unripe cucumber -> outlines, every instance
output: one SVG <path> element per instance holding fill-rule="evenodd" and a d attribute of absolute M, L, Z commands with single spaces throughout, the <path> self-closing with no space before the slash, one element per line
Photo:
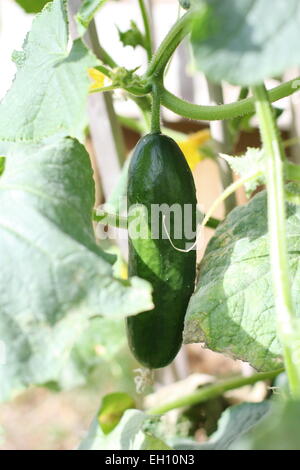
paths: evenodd
<path fill-rule="evenodd" d="M 129 344 L 132 352 L 138 361 L 147 368 L 160 368 L 169 364 L 175 357 L 181 347 L 183 326 L 187 305 L 194 288 L 196 264 L 196 250 L 186 251 L 196 240 L 196 191 L 192 174 L 184 156 L 175 141 L 165 135 L 153 133 L 143 137 L 137 145 L 129 165 L 127 200 L 129 214 L 132 214 L 132 207 L 140 203 L 148 212 L 142 219 L 149 231 L 145 239 L 140 239 L 133 235 L 129 225 L 129 276 L 138 276 L 150 282 L 153 287 L 153 297 L 155 309 L 127 318 L 127 332 Z M 157 236 L 156 226 L 151 225 L 151 209 L 157 210 L 158 205 L 166 204 L 162 211 L 167 224 L 167 208 L 171 208 L 175 204 L 182 209 L 182 216 L 171 217 L 168 232 L 173 244 L 178 250 L 173 247 L 161 224 L 161 228 L 158 239 L 152 239 L 153 235 Z M 194 234 L 184 235 L 184 213 Z M 181 224 L 183 233 L 182 238 L 174 238 L 174 231 L 179 229 Z M 162 229 L 165 233 L 165 239 L 162 238 Z"/>

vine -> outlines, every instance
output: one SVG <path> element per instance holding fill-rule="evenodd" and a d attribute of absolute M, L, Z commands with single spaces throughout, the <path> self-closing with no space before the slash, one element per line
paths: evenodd
<path fill-rule="evenodd" d="M 249 377 L 237 377 L 228 379 L 221 382 L 203 387 L 195 392 L 177 399 L 168 403 L 151 408 L 147 410 L 147 414 L 152 415 L 160 415 L 175 409 L 195 405 L 220 396 L 226 392 L 232 390 L 248 385 L 252 385 L 258 382 L 268 380 L 272 380 L 277 377 L 280 373 L 284 372 L 284 369 L 278 369 L 278 370 L 262 373 L 257 373 Z"/>
<path fill-rule="evenodd" d="M 295 345 L 293 339 L 294 334 L 297 330 L 296 319 L 291 292 L 291 287 L 288 259 L 286 228 L 285 193 L 284 190 L 284 166 L 285 156 L 273 110 L 270 104 L 265 85 L 253 87 L 253 91 L 256 102 L 257 113 L 259 120 L 262 139 L 266 156 L 267 169 L 268 217 L 270 241 L 270 256 L 274 295 L 278 326 L 278 330 L 283 346 L 285 363 L 292 394 L 296 397 L 300 397 L 300 371 L 298 365 L 295 360 L 294 349 Z"/>

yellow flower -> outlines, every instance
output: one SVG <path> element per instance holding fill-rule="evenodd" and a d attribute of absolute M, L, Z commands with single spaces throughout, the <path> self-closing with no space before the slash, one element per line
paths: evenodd
<path fill-rule="evenodd" d="M 207 129 L 188 135 L 187 139 L 178 142 L 178 144 L 184 154 L 189 165 L 192 171 L 194 170 L 200 161 L 206 158 L 205 154 L 201 152 L 201 147 L 211 139 L 210 131 Z"/>
<path fill-rule="evenodd" d="M 88 74 L 89 76 L 93 81 L 90 86 L 89 89 L 90 92 L 103 88 L 107 86 L 111 85 L 112 81 L 101 72 L 98 70 L 94 68 L 89 68 L 88 70 Z"/>

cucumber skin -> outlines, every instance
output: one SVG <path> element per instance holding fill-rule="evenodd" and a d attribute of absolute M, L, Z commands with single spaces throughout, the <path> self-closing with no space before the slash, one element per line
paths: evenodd
<path fill-rule="evenodd" d="M 194 290 L 196 270 L 196 249 L 186 253 L 176 251 L 167 239 L 151 240 L 133 240 L 129 238 L 129 276 L 138 276 L 149 281 L 153 288 L 154 309 L 126 319 L 128 340 L 131 351 L 138 361 L 144 366 L 151 369 L 165 367 L 175 358 L 181 346 L 185 314 L 189 300 Z M 130 163 L 128 177 L 127 200 L 128 209 L 135 204 L 143 204 L 150 212 L 151 204 L 193 204 L 193 230 L 196 230 L 196 190 L 192 174 L 184 156 L 177 144 L 170 138 L 161 134 L 149 134 L 141 139 L 137 145 Z M 192 243 L 196 240 L 175 239 L 171 237 L 174 244 L 177 248 L 185 249 L 186 242 Z M 171 231 L 174 224 L 174 220 L 171 224 Z"/>

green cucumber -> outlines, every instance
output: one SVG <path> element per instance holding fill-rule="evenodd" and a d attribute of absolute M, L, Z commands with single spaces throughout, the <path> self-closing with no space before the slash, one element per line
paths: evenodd
<path fill-rule="evenodd" d="M 130 163 L 128 177 L 127 198 L 128 212 L 131 213 L 133 207 L 140 205 L 149 212 L 138 219 L 141 223 L 140 229 L 144 224 L 149 232 L 145 238 L 133 237 L 132 221 L 129 225 L 129 276 L 137 276 L 151 282 L 153 289 L 154 309 L 126 319 L 129 346 L 136 359 L 144 366 L 151 369 L 164 367 L 174 359 L 181 347 L 184 319 L 188 303 L 194 289 L 196 266 L 196 249 L 188 250 L 194 243 L 196 238 L 196 192 L 193 176 L 182 152 L 174 140 L 160 133 L 152 133 L 142 138 L 137 145 Z M 167 224 L 167 207 L 181 207 L 182 215 L 171 217 L 167 236 L 162 223 L 163 215 L 160 216 L 160 232 L 158 238 L 157 225 L 151 223 L 151 209 L 159 206 L 163 204 L 167 206 L 161 207 Z M 183 235 L 180 239 L 180 233 L 174 234 L 179 225 L 183 225 L 184 212 L 193 234 Z M 165 239 L 161 236 L 164 231 Z"/>

